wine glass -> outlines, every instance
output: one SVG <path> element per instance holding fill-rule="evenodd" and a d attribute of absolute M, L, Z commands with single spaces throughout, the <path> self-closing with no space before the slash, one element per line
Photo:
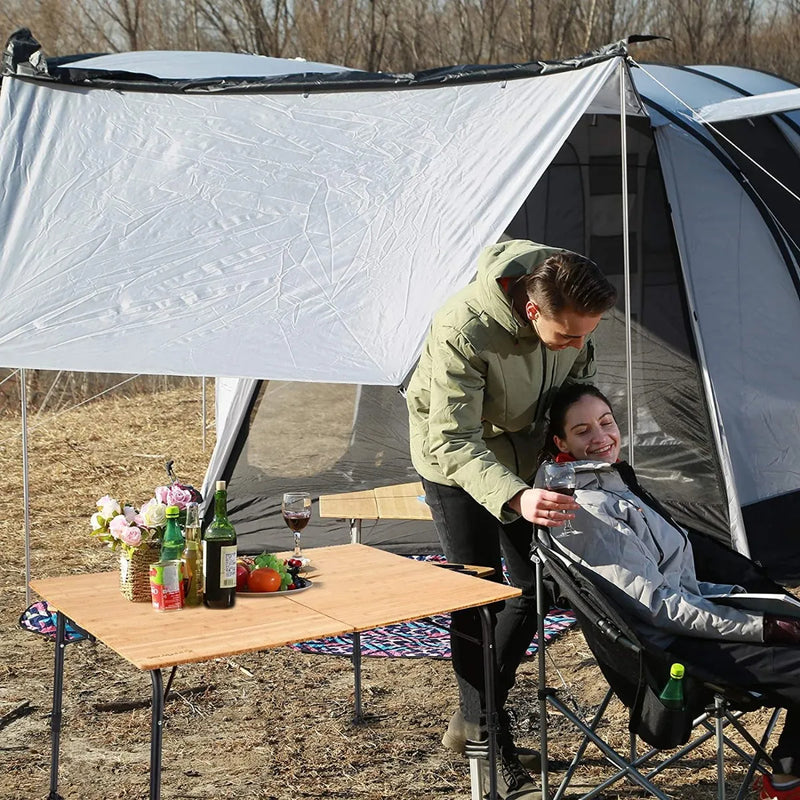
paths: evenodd
<path fill-rule="evenodd" d="M 311 516 L 311 495 L 307 492 L 291 492 L 283 494 L 282 507 L 282 513 L 284 520 L 294 535 L 294 542 L 293 559 L 304 560 L 301 549 L 300 540 L 301 532 L 308 523 Z"/>
<path fill-rule="evenodd" d="M 576 488 L 576 479 L 574 467 L 571 462 L 557 463 L 559 462 L 547 462 L 544 467 L 544 475 L 546 488 L 553 491 L 569 496 L 573 496 Z M 574 532 L 570 519 L 566 519 L 563 526 L 565 532 Z"/>

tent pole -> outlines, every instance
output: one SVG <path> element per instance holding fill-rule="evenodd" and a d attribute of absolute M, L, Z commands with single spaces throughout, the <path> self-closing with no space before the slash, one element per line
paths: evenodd
<path fill-rule="evenodd" d="M 20 384 L 21 411 L 22 427 L 23 492 L 25 547 L 25 579 L 26 607 L 31 605 L 31 592 L 30 588 L 31 572 L 30 514 L 29 474 L 28 457 L 27 399 L 26 382 L 26 371 L 23 367 L 19 372 Z"/>
<path fill-rule="evenodd" d="M 207 417 L 206 394 L 206 378 L 204 375 L 201 379 L 201 396 L 202 418 L 202 450 L 205 454 L 206 448 L 206 439 Z"/>
<path fill-rule="evenodd" d="M 634 467 L 634 424 L 632 360 L 631 317 L 631 287 L 629 237 L 627 152 L 626 105 L 627 71 L 625 58 L 621 58 L 619 66 L 620 72 L 619 86 L 620 90 L 621 172 L 624 281 L 625 325 L 627 405 L 628 429 L 628 462 Z"/>

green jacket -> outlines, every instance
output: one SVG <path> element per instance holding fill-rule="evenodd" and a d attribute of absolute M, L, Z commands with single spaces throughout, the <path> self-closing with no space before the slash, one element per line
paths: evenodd
<path fill-rule="evenodd" d="M 502 277 L 519 277 L 560 250 L 524 240 L 513 240 L 486 247 L 479 258 L 477 279 L 448 300 L 434 317 L 420 360 L 409 384 L 407 398 L 410 420 L 410 442 L 412 461 L 417 472 L 428 481 L 462 488 L 504 523 L 518 517 L 505 503 L 532 482 L 545 433 L 547 411 L 553 393 L 565 382 L 590 380 L 595 375 L 594 350 L 590 338 L 579 352 L 574 347 L 552 352 L 542 345 L 532 326 L 513 312 L 510 301 L 497 280 Z"/>

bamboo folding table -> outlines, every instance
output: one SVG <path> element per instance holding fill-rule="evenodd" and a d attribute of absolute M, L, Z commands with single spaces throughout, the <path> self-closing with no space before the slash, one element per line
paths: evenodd
<path fill-rule="evenodd" d="M 353 492 L 319 496 L 319 514 L 321 518 L 345 519 L 349 521 L 351 544 L 361 544 L 362 520 L 432 520 L 431 512 L 424 499 L 424 490 L 420 481 Z M 354 720 L 360 723 L 363 719 L 361 696 L 361 645 L 359 633 L 354 633 L 352 643 L 352 661 L 354 669 Z M 495 571 L 491 568 L 474 565 L 459 565 L 478 577 L 489 577 Z"/>
<path fill-rule="evenodd" d="M 57 633 L 54 662 L 50 788 L 49 800 L 59 800 L 58 781 L 66 620 L 71 621 L 141 670 L 151 673 L 152 705 L 150 765 L 150 800 L 160 799 L 164 689 L 161 669 L 186 664 L 276 647 L 313 638 L 350 634 L 465 608 L 478 607 L 481 613 L 488 704 L 490 797 L 496 797 L 495 757 L 496 723 L 493 707 L 494 661 L 494 639 L 487 605 L 520 595 L 519 589 L 448 570 L 359 544 L 307 549 L 313 567 L 312 586 L 304 592 L 267 598 L 238 597 L 235 607 L 221 612 L 197 607 L 169 613 L 157 613 L 150 604 L 128 602 L 120 593 L 117 572 L 65 576 L 31 581 L 31 587 L 57 611 Z M 258 614 L 253 614 L 253 603 L 258 604 Z"/>
<path fill-rule="evenodd" d="M 420 481 L 361 491 L 320 496 L 319 501 L 319 515 L 323 518 L 339 518 L 349 520 L 351 542 L 360 544 L 362 520 L 432 520 L 430 510 L 424 500 L 424 490 Z"/>

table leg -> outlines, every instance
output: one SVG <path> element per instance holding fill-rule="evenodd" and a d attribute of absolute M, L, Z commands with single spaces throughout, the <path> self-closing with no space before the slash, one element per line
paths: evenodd
<path fill-rule="evenodd" d="M 66 645 L 65 630 L 65 617 L 61 612 L 57 612 L 57 627 L 55 643 L 53 700 L 51 718 L 51 753 L 50 786 L 48 800 L 63 800 L 58 793 L 59 752 L 62 712 L 64 649 Z"/>
<path fill-rule="evenodd" d="M 162 673 L 160 669 L 151 670 L 152 690 L 151 746 L 150 767 L 150 800 L 160 800 L 161 780 L 162 743 L 164 710 L 164 697 Z"/>
<path fill-rule="evenodd" d="M 361 641 L 359 632 L 352 633 L 352 654 L 351 658 L 354 670 L 354 713 L 353 722 L 360 725 L 364 720 L 362 706 L 361 679 Z"/>
<path fill-rule="evenodd" d="M 497 778 L 496 774 L 497 754 L 497 737 L 498 723 L 497 712 L 495 708 L 495 650 L 494 631 L 490 612 L 488 606 L 481 606 L 478 610 L 481 618 L 486 700 L 488 751 L 489 787 L 488 800 L 497 800 Z"/>
<path fill-rule="evenodd" d="M 350 518 L 350 540 L 352 544 L 361 544 L 361 532 L 362 520 L 360 519 Z"/>

